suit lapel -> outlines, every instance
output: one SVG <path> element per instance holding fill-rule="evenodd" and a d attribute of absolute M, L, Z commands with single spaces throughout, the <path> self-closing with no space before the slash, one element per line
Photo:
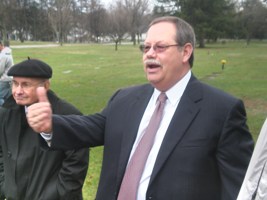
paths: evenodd
<path fill-rule="evenodd" d="M 157 157 L 155 165 L 150 179 L 150 183 L 153 181 L 160 169 L 161 169 L 173 150 L 177 145 L 186 133 L 187 128 L 189 127 L 192 121 L 198 113 L 200 109 L 199 103 L 202 98 L 202 93 L 200 85 L 198 81 L 196 81 L 194 77 L 192 77 L 181 99 L 172 119 L 168 128 L 160 149 L 159 153 Z"/>

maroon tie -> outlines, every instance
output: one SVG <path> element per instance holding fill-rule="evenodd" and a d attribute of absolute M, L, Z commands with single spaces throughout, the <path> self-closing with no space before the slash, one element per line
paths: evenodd
<path fill-rule="evenodd" d="M 139 184 L 144 168 L 147 158 L 151 149 L 153 145 L 155 136 L 159 127 L 165 103 L 167 97 L 165 93 L 161 93 L 158 98 L 157 104 L 155 110 L 145 131 L 145 133 L 141 139 L 135 151 L 132 156 L 131 160 L 129 162 L 124 175 L 117 200 L 136 200 L 137 192 Z"/>

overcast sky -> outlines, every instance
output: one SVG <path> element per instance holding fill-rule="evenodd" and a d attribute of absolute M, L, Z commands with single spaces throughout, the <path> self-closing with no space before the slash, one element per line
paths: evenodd
<path fill-rule="evenodd" d="M 115 1 L 117 0 L 101 0 L 99 1 L 103 3 L 103 4 L 108 6 L 110 4 Z M 156 0 L 149 0 L 150 2 L 151 8 L 155 7 L 153 5 Z"/>

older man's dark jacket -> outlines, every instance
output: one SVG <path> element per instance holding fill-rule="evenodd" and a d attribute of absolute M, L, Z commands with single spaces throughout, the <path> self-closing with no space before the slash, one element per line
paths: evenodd
<path fill-rule="evenodd" d="M 25 108 L 16 104 L 12 96 L 11 96 L 0 109 L 0 146 L 2 150 L 0 153 L 0 176 L 1 195 L 6 197 L 9 200 L 78 200 L 82 199 L 82 188 L 87 171 L 89 154 L 88 149 L 61 151 L 49 151 L 39 147 L 39 134 L 35 133 L 29 126 L 26 119 Z M 68 103 L 60 99 L 50 90 L 48 96 L 54 113 L 66 115 L 69 114 L 76 114 L 81 115 L 80 111 Z"/>

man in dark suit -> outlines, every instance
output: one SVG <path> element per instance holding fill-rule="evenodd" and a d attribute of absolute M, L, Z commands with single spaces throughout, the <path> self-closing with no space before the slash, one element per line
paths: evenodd
<path fill-rule="evenodd" d="M 246 114 L 244 106 L 241 100 L 237 99 L 226 93 L 202 83 L 195 78 L 191 71 L 193 64 L 193 52 L 195 44 L 195 36 L 192 27 L 180 18 L 172 17 L 162 17 L 156 19 L 150 24 L 145 42 L 140 48 L 143 53 L 144 70 L 150 84 L 121 89 L 114 94 L 107 105 L 101 113 L 87 116 L 65 116 L 53 115 L 42 88 L 38 88 L 39 103 L 33 105 L 29 108 L 28 121 L 35 131 L 51 133 L 52 140 L 51 147 L 63 149 L 104 145 L 104 154 L 101 175 L 96 200 L 143 200 L 147 199 L 164 200 L 232 200 L 236 199 L 253 150 L 253 141 L 246 124 Z M 157 98 L 162 91 L 167 97 L 164 109 L 163 116 L 140 178 L 137 190 L 131 197 L 131 183 L 124 187 L 124 177 L 138 146 L 139 141 L 146 135 L 145 130 L 156 104 Z"/>

